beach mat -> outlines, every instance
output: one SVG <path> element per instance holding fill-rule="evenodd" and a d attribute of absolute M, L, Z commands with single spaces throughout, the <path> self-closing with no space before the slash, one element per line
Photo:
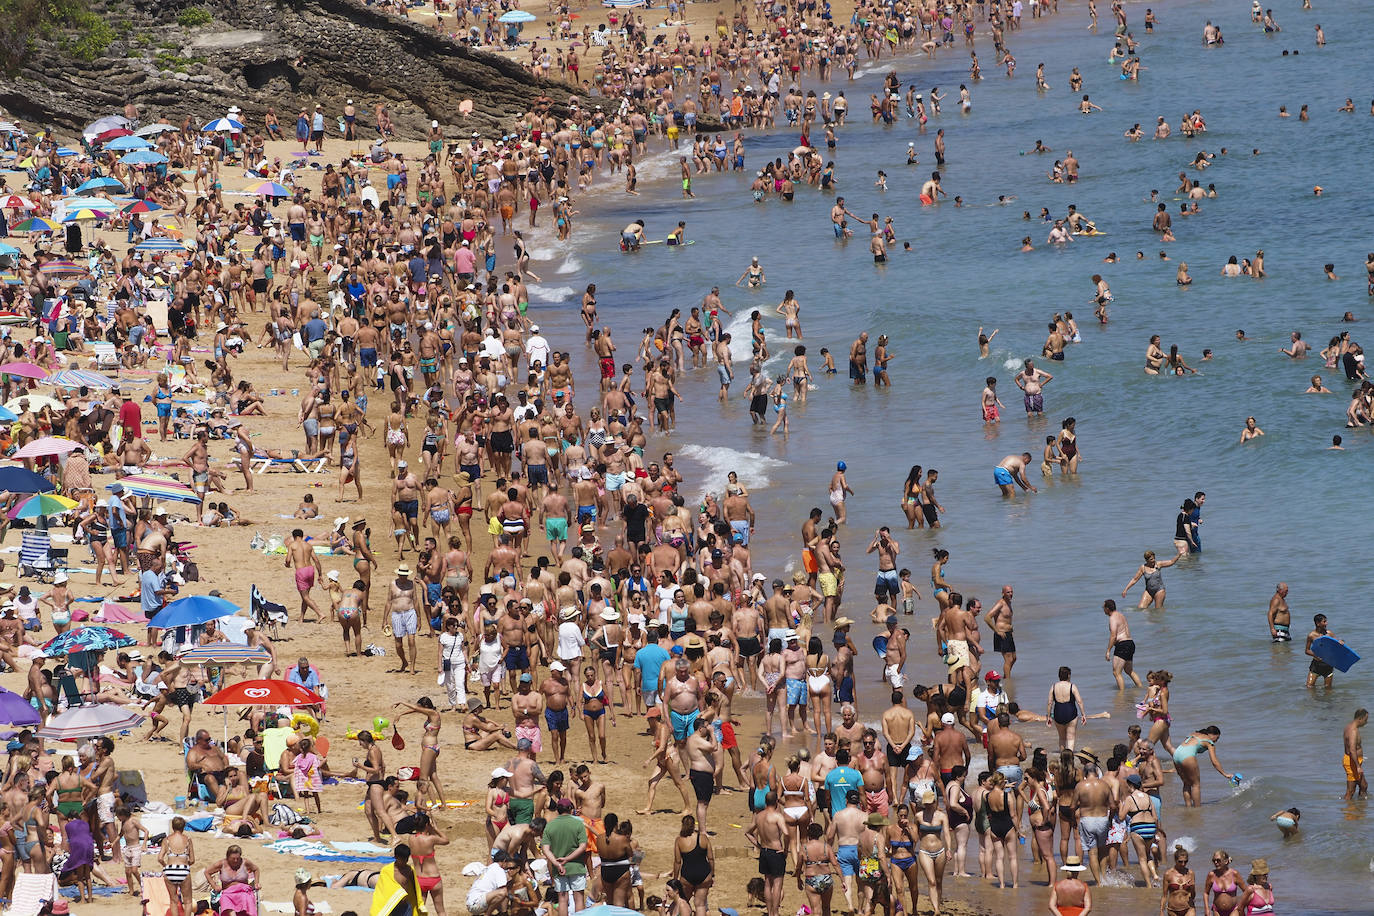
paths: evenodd
<path fill-rule="evenodd" d="M 165 882 L 160 874 L 153 874 L 143 873 L 142 878 L 142 890 L 144 903 L 143 916 L 168 916 L 172 911 L 169 893 Z M 188 902 L 188 909 L 193 909 L 193 902 Z"/>

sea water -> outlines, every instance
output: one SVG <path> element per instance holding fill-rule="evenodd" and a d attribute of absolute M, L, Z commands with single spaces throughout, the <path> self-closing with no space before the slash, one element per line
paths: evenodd
<path fill-rule="evenodd" d="M 1374 581 L 1359 532 L 1368 516 L 1369 431 L 1342 429 L 1351 384 L 1316 357 L 1294 362 L 1278 352 L 1295 329 L 1317 350 L 1342 329 L 1369 347 L 1371 324 L 1340 325 L 1343 311 L 1374 323 L 1361 265 L 1371 245 L 1366 150 L 1372 137 L 1365 7 L 1350 0 L 1317 0 L 1315 12 L 1277 6 L 1282 33 L 1265 36 L 1238 1 L 1153 4 L 1163 25 L 1147 36 L 1142 2 L 1126 6 L 1144 66 L 1140 83 L 1119 80 L 1107 5 L 1094 35 L 1079 4 L 1006 37 L 1019 69 L 1006 80 L 985 35 L 977 43 L 985 79 L 969 83 L 965 49 L 868 65 L 861 80 L 814 88 L 846 91 L 852 116 L 832 156 L 850 211 L 894 217 L 898 239 L 885 266 L 873 266 L 863 225 L 847 244 L 834 239 L 827 215 L 834 196 L 799 186 L 795 202 L 752 203 L 748 187 L 759 165 L 797 145 L 794 128 L 747 137 L 747 172 L 696 177 L 689 202 L 676 181 L 641 184 L 642 195 L 583 198 L 578 239 L 558 256 L 576 272 L 536 262 L 548 288 L 596 285 L 600 318 L 618 338 L 618 363 L 632 359 L 641 331 L 720 285 L 735 336 L 736 380 L 729 403 L 718 404 L 715 370 L 686 373 L 674 436 L 651 438 L 648 458 L 675 449 L 691 489 L 721 491 L 731 468 L 749 485 L 758 521 L 753 564 L 768 576 L 799 565 L 798 532 L 810 506 L 823 507 L 836 460 L 849 464 L 846 610 L 867 663 L 874 560 L 862 554 L 878 525 L 891 525 L 924 598 L 915 617 L 908 684 L 944 676 L 929 633 L 931 548 L 949 549 L 948 581 L 991 607 L 1003 582 L 1014 585 L 1019 659 L 1007 691 L 1026 708 L 1041 712 L 1059 664 L 1071 665 L 1089 712 L 1111 711 L 1078 738 L 1104 756 L 1121 740 L 1144 690 L 1115 691 L 1105 653 L 1104 598 L 1128 608 L 1138 671 L 1170 670 L 1174 742 L 1210 723 L 1221 727 L 1220 761 L 1249 777 L 1235 789 L 1203 762 L 1203 808 L 1184 809 L 1175 776 L 1166 777 L 1165 830 L 1195 845 L 1194 868 L 1206 870 L 1212 848 L 1226 847 L 1243 873 L 1251 857 L 1267 857 L 1285 913 L 1368 912 L 1373 881 L 1366 805 L 1342 802 L 1341 727 L 1369 700 L 1369 661 L 1336 678 L 1335 690 L 1306 691 L 1303 638 L 1316 611 L 1357 651 L 1374 651 L 1374 628 L 1364 607 Z M 791 401 L 789 440 L 750 424 L 746 399 L 749 311 L 765 313 L 774 375 L 791 353 L 775 308 L 787 288 L 796 291 L 816 388 L 804 405 Z M 1178 506 L 1198 489 L 1206 491 L 1201 554 L 1164 571 L 1168 610 L 1139 612 L 1119 594 L 1148 548 L 1168 558 Z M 1039 356 L 1052 314 L 1068 310 L 1083 332 L 1064 362 L 1036 361 L 1055 378 L 1045 389 L 1046 419 L 1027 422 L 1012 378 L 1022 358 Z M 923 133 L 906 117 L 890 127 L 869 124 L 867 100 L 894 66 L 904 83 L 948 96 Z M 944 529 L 907 532 L 898 502 L 912 464 L 938 469 Z M 890 336 L 892 387 L 854 386 L 845 379 L 847 348 L 861 330 Z M 1037 469 L 1045 440 L 1076 416 L 1081 473 L 1044 480 Z M 545 334 L 561 345 L 581 339 L 578 298 L 561 291 L 535 307 Z M 1052 249 L 1038 209 L 1060 216 L 1072 202 L 1107 234 Z M 685 219 L 692 248 L 618 252 L 618 228 L 639 217 L 655 239 Z M 1006 454 L 1033 453 L 1031 480 L 1040 493 L 1002 500 L 991 470 Z M 936 128 L 947 130 L 943 187 L 966 204 L 921 208 L 916 195 L 933 167 Z M 1145 376 L 1144 353 L 1151 334 L 1178 348 L 1198 376 Z M 1289 583 L 1295 641 L 1271 645 L 1264 617 L 1277 581 Z M 1196 216 L 1178 218 L 1178 171 L 1219 189 Z M 999 427 L 981 423 L 979 396 L 985 375 L 996 375 L 1006 409 Z M 1268 280 L 1221 278 L 1222 263 L 1264 249 Z M 1150 229 L 1152 188 L 1169 207 L 1178 241 L 1162 245 Z M 1268 816 L 1293 804 L 1303 809 L 1301 842 L 1283 842 Z M 1067 148 L 1082 162 L 1079 185 L 1053 185 L 1045 175 Z M 1105 276 L 1115 296 L 1107 326 L 1093 319 L 1091 274 Z M 865 716 L 876 715 L 888 700 L 870 664 L 860 682 Z M 1169 141 L 1129 143 L 1121 134 L 1138 121 L 1149 136 L 1160 114 L 1176 129 Z M 1156 908 L 1157 891 L 1115 891 L 1114 913 Z M 1067 75 L 1076 64 L 1100 113 L 1078 115 Z M 573 345 L 583 411 L 597 375 L 591 356 Z M 732 285 L 757 254 L 769 281 L 757 292 Z M 1209 130 L 1190 141 L 1176 131 L 1182 115 L 1199 108 Z M 1200 31 L 1208 18 L 1224 29 L 1224 47 L 1203 48 Z M 1055 747 L 1052 728 L 1020 726 L 1032 746 Z M 998 329 L 990 359 L 978 360 L 976 331 Z M 1238 435 L 1251 414 L 1267 436 L 1242 446 Z M 820 378 L 820 347 L 834 352 L 840 375 Z M 1044 900 L 1008 899 L 1009 912 L 1042 912 Z M 1219 154 L 1208 171 L 1188 167 L 1199 149 Z M 1304 395 L 1311 374 L 1321 374 L 1332 395 Z M 983 626 L 984 669 L 1002 667 Z M 1033 71 L 1044 60 L 1051 93 L 1037 93 Z M 1187 260 L 1195 284 L 1176 287 L 1177 261 Z M 970 85 L 973 112 L 959 113 L 958 85 Z M 921 164 L 905 166 L 907 141 L 915 141 Z M 1332 433 L 1344 434 L 1346 451 L 1326 451 Z M 1040 138 L 1054 153 L 1021 156 Z M 1329 45 L 1314 47 L 1314 23 L 1322 23 Z M 885 194 L 872 187 L 878 168 L 889 175 Z M 1357 98 L 1355 114 L 1336 113 L 1348 95 Z M 1335 262 L 1339 282 L 1323 279 L 1323 263 Z M 1017 250 L 1027 234 L 1037 250 Z"/>

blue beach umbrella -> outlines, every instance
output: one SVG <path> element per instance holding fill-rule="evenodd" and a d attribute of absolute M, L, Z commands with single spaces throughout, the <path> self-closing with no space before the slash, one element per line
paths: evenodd
<path fill-rule="evenodd" d="M 202 128 L 202 132 L 241 131 L 244 126 L 242 123 L 230 118 L 219 118 L 208 123 Z"/>
<path fill-rule="evenodd" d="M 507 12 L 498 18 L 499 22 L 507 24 L 519 24 L 534 21 L 538 18 L 524 10 L 515 9 Z"/>
<path fill-rule="evenodd" d="M 116 179 L 106 176 L 101 176 L 88 179 L 76 188 L 74 193 L 79 195 L 98 194 L 111 189 L 116 189 L 122 193 L 125 189 L 122 183 Z"/>
<path fill-rule="evenodd" d="M 218 597 L 199 595 L 195 595 L 174 600 L 166 605 L 160 612 L 149 621 L 149 628 L 163 629 L 193 625 L 235 614 L 240 609 L 238 605 Z"/>
<path fill-rule="evenodd" d="M 174 252 L 185 253 L 187 249 L 183 243 L 174 239 L 162 237 L 148 238 L 134 247 L 136 251 L 153 252 Z"/>
<path fill-rule="evenodd" d="M 168 161 L 167 157 L 152 150 L 141 149 L 129 153 L 120 158 L 120 162 L 127 165 L 149 165 L 166 164 Z"/>
<path fill-rule="evenodd" d="M 95 625 L 79 627 L 61 634 L 48 641 L 42 648 L 49 656 L 66 655 L 77 652 L 101 651 L 123 648 L 136 645 L 138 641 L 117 630 L 104 626 Z"/>
<path fill-rule="evenodd" d="M 40 475 L 28 469 L 18 465 L 0 468 L 0 491 L 6 491 L 14 494 L 51 492 L 57 488 L 53 483 Z M 0 408 L 3 413 L 10 414 L 10 421 L 18 418 L 10 411 Z"/>
<path fill-rule="evenodd" d="M 152 144 L 142 137 L 129 135 L 116 138 L 105 144 L 103 149 L 115 151 L 128 151 L 151 148 Z"/>

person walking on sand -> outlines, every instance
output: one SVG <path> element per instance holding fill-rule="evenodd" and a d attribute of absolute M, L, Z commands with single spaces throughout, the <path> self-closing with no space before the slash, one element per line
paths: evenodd
<path fill-rule="evenodd" d="M 318 575 L 323 575 L 323 569 L 311 543 L 305 541 L 303 529 L 293 529 L 290 541 L 286 544 L 287 556 L 284 564 L 286 568 L 294 568 L 295 585 L 301 599 L 301 621 L 305 624 L 307 608 L 315 613 L 317 622 L 323 619 L 322 613 L 310 594 Z"/>

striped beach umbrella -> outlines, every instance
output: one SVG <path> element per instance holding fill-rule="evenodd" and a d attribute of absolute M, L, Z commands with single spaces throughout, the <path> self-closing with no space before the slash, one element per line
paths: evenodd
<path fill-rule="evenodd" d="M 0 195 L 0 209 L 14 209 L 31 210 L 36 208 L 35 204 L 26 198 L 15 194 L 8 194 L 6 195 Z"/>
<path fill-rule="evenodd" d="M 292 196 L 292 191 L 279 183 L 271 181 L 266 181 L 246 189 L 252 194 L 270 197 L 288 197 Z"/>
<path fill-rule="evenodd" d="M 126 214 L 154 212 L 163 209 L 162 206 L 153 201 L 143 200 L 137 200 L 132 203 L 122 208 L 120 211 Z"/>
<path fill-rule="evenodd" d="M 152 474 L 129 475 L 116 482 L 135 497 L 179 502 L 196 503 L 200 501 L 192 489 L 183 483 L 166 476 Z M 115 484 L 107 484 L 107 489 L 112 489 Z"/>
<path fill-rule="evenodd" d="M 48 377 L 46 382 L 61 388 L 79 389 L 83 387 L 94 389 L 108 389 L 114 387 L 114 382 L 101 374 L 87 370 L 75 369 L 70 369 L 58 372 Z"/>
<path fill-rule="evenodd" d="M 244 126 L 241 122 L 230 118 L 219 118 L 208 123 L 202 128 L 202 132 L 216 132 L 229 131 L 227 132 L 241 131 Z"/>
<path fill-rule="evenodd" d="M 71 223 L 81 221 L 91 221 L 108 220 L 114 215 L 112 211 L 87 207 L 83 207 L 66 212 L 62 219 L 62 223 Z"/>
<path fill-rule="evenodd" d="M 18 232 L 54 232 L 62 230 L 61 224 L 53 220 L 42 217 L 31 217 L 11 227 L 11 231 Z"/>
<path fill-rule="evenodd" d="M 48 260 L 39 268 L 40 272 L 49 275 L 79 275 L 87 273 L 86 268 L 70 260 L 60 259 Z"/>
<path fill-rule="evenodd" d="M 17 504 L 7 512 L 8 519 L 28 519 L 58 515 L 71 510 L 80 504 L 66 497 L 50 493 L 39 493 Z"/>
<path fill-rule="evenodd" d="M 153 237 L 137 244 L 133 250 L 147 252 L 174 252 L 185 253 L 187 249 L 184 243 L 171 238 L 161 237 Z"/>
<path fill-rule="evenodd" d="M 11 457 L 18 459 L 43 457 L 53 455 L 63 455 L 82 447 L 82 443 L 62 436 L 48 436 L 30 442 L 14 453 Z M 0 371 L 5 367 L 0 366 Z"/>
<path fill-rule="evenodd" d="M 39 737 L 51 740 L 76 740 L 98 737 L 132 729 L 143 723 L 144 717 L 115 704 L 99 704 L 70 708 L 49 721 L 47 725 L 36 733 Z"/>
<path fill-rule="evenodd" d="M 219 642 L 188 649 L 179 654 L 178 658 L 182 663 L 209 665 L 227 665 L 243 663 L 260 663 L 271 659 L 270 653 L 264 648 L 248 646 L 229 642 Z"/>

